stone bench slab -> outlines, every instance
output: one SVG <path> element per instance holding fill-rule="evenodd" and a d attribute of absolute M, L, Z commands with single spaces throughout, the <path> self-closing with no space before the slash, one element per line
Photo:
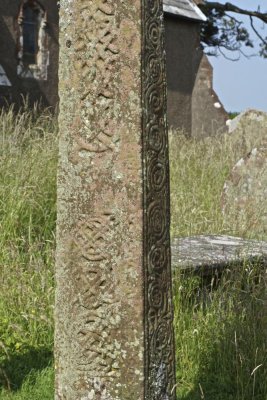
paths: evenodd
<path fill-rule="evenodd" d="M 183 238 L 174 238 L 172 241 L 172 264 L 173 272 L 178 269 L 185 271 L 192 270 L 196 272 L 200 272 L 204 275 L 209 275 L 214 272 L 218 272 L 228 267 L 241 263 L 247 260 L 251 262 L 261 262 L 265 265 L 267 265 L 267 242 L 254 240 L 249 240 L 236 237 L 220 235 L 201 235 Z"/>

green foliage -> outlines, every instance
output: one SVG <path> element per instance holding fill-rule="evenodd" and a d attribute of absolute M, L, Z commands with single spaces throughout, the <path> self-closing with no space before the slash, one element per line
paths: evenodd
<path fill-rule="evenodd" d="M 228 112 L 229 118 L 229 119 L 233 119 L 239 115 L 239 112 L 233 111 L 235 112 Z"/>
<path fill-rule="evenodd" d="M 54 371 L 52 367 L 46 367 L 40 371 L 36 370 L 30 371 L 26 376 L 19 391 L 17 392 L 6 390 L 0 392 L 1 400 L 54 400 Z"/>
<path fill-rule="evenodd" d="M 41 381 L 51 375 L 51 367 L 44 374 L 42 370 L 51 364 L 53 340 L 53 313 L 54 291 L 53 272 L 54 258 L 56 207 L 55 203 L 56 197 L 57 128 L 53 117 L 47 112 L 40 115 L 36 110 L 32 112 L 26 111 L 16 114 L 11 109 L 7 111 L 2 110 L 0 116 L 0 279 L 1 290 L 0 305 L 0 399 L 10 399 L 9 392 L 21 390 L 23 394 L 13 397 L 20 399 L 45 399 L 45 392 L 37 396 L 37 388 L 33 388 L 34 395 L 29 392 L 31 384 L 35 379 Z"/>
<path fill-rule="evenodd" d="M 241 55 L 245 55 L 247 48 L 254 48 L 257 54 L 263 58 L 267 58 L 267 38 L 264 30 L 264 26 L 267 22 L 267 16 L 266 12 L 261 12 L 260 7 L 255 4 L 255 9 L 251 11 L 245 8 L 242 8 L 242 4 L 236 5 L 229 2 L 219 2 L 205 1 L 199 5 L 207 18 L 207 21 L 202 23 L 201 30 L 201 42 L 207 54 L 217 56 L 221 54 L 228 58 L 235 60 L 239 59 Z M 240 16 L 247 16 L 247 22 L 245 25 Z M 251 31 L 254 31 L 255 37 L 251 36 Z M 232 52 L 235 56 L 230 57 Z"/>
<path fill-rule="evenodd" d="M 218 50 L 221 49 L 233 51 L 239 51 L 243 46 L 248 47 L 253 47 L 253 43 L 250 38 L 249 33 L 246 27 L 240 22 L 235 18 L 230 16 L 221 9 L 210 9 L 205 9 L 205 14 L 207 17 L 207 22 L 202 24 L 201 35 L 201 39 L 205 47 L 207 46 L 210 50 L 209 50 L 208 54 L 213 55 L 217 55 Z"/>

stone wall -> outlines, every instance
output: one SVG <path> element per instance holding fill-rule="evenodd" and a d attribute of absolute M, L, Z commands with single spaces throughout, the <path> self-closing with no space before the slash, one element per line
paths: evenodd
<path fill-rule="evenodd" d="M 165 31 L 167 74 L 168 98 L 168 117 L 169 127 L 181 130 L 190 137 L 199 137 L 210 136 L 227 131 L 226 123 L 228 116 L 225 110 L 213 88 L 213 70 L 211 65 L 201 49 L 200 44 L 200 25 L 198 21 L 192 21 L 188 19 L 183 19 L 169 14 L 165 14 Z"/>
<path fill-rule="evenodd" d="M 165 36 L 167 75 L 168 103 L 167 102 L 169 127 L 177 128 L 191 135 L 192 127 L 192 94 L 195 82 L 196 73 L 200 59 L 198 47 L 199 41 L 199 22 L 189 22 L 185 19 L 180 19 L 175 16 L 167 14 L 165 17 Z"/>
<path fill-rule="evenodd" d="M 201 52 L 202 54 L 201 60 L 197 72 L 195 83 L 192 94 L 192 137 L 199 137 L 212 136 L 218 134 L 225 133 L 227 130 L 226 122 L 229 117 L 213 88 L 213 69 L 206 55 Z"/>

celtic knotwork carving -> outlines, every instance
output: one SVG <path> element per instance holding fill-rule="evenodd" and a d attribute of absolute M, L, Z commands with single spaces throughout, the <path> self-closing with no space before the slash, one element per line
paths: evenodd
<path fill-rule="evenodd" d="M 73 337 L 77 353 L 77 370 L 86 372 L 89 377 L 93 377 L 96 375 L 100 377 L 113 377 L 119 374 L 117 362 L 114 357 L 114 353 L 116 349 L 111 333 L 116 327 L 116 309 L 117 301 L 114 295 L 114 288 L 110 265 L 110 248 L 108 248 L 109 242 L 107 236 L 112 229 L 115 220 L 113 215 L 108 211 L 106 211 L 80 221 L 74 229 L 71 235 L 71 242 L 72 254 L 70 267 L 72 271 L 74 293 L 76 294 L 72 303 L 72 313 L 76 315 L 77 322 L 75 326 L 75 331 Z"/>
<path fill-rule="evenodd" d="M 145 329 L 146 342 L 149 346 L 146 350 L 146 377 L 145 398 L 153 400 L 175 400 L 175 394 L 173 388 L 175 384 L 174 345 L 172 322 L 173 314 L 171 303 L 172 298 L 171 287 L 171 279 L 169 225 L 169 179 L 166 116 L 166 101 L 165 64 L 163 47 L 163 21 L 162 0 L 143 0 L 143 69 L 144 73 L 142 78 L 144 119 L 143 120 L 143 149 L 145 169 L 144 204 L 145 243 L 144 248 L 145 272 Z"/>
<path fill-rule="evenodd" d="M 77 36 L 74 41 L 75 59 L 75 72 L 81 79 L 79 80 L 80 106 L 79 112 L 81 115 L 82 126 L 73 134 L 76 144 L 72 158 L 75 163 L 81 155 L 81 152 L 94 153 L 103 153 L 114 148 L 112 140 L 114 133 L 114 128 L 112 125 L 112 120 L 114 111 L 113 106 L 116 89 L 116 84 L 114 78 L 116 67 L 115 63 L 118 57 L 118 49 L 116 44 L 118 31 L 115 19 L 115 8 L 113 0 L 94 0 L 93 2 L 83 1 L 79 1 L 76 6 L 77 24 L 81 25 L 77 31 Z M 80 28 L 84 25 L 84 29 Z"/>
<path fill-rule="evenodd" d="M 106 212 L 106 213 L 101 215 L 97 215 L 89 219 L 84 220 L 79 222 L 74 234 L 74 240 L 75 244 L 79 249 L 80 253 L 86 260 L 91 261 L 101 261 L 108 258 L 108 255 L 106 247 L 106 235 L 114 218 L 111 213 Z"/>

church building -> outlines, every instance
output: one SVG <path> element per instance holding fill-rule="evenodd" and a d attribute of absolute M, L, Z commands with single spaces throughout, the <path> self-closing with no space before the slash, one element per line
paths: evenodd
<path fill-rule="evenodd" d="M 54 0 L 0 0 L 0 106 L 12 103 L 20 105 L 27 97 L 31 105 L 38 100 L 44 107 L 48 106 L 54 109 L 58 103 L 58 58 L 59 48 L 58 41 L 59 27 L 58 14 L 60 1 Z M 198 6 L 202 0 L 163 0 L 164 11 L 167 72 L 168 106 L 168 118 L 169 126 L 182 131 L 191 137 L 209 136 L 226 130 L 226 121 L 228 117 L 212 86 L 212 68 L 200 45 L 200 33 L 201 23 L 207 19 Z"/>

